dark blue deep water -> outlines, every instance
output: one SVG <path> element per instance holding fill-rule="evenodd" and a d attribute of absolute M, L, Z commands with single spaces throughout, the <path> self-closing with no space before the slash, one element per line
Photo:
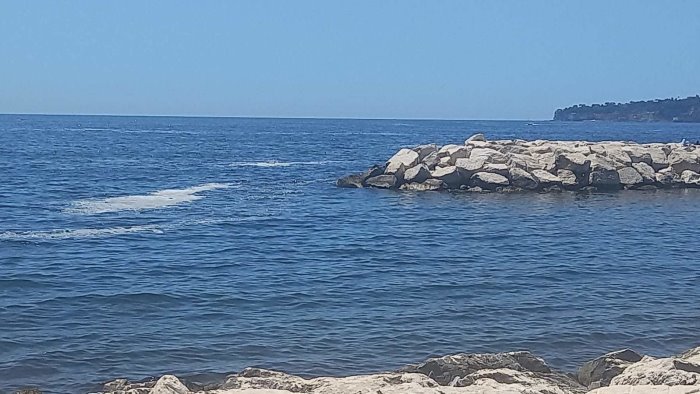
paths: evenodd
<path fill-rule="evenodd" d="M 117 377 L 139 378 L 171 372 L 180 374 L 235 371 L 253 365 L 309 375 L 362 373 L 391 369 L 435 354 L 529 349 L 546 358 L 554 367 L 571 370 L 584 360 L 624 346 L 653 354 L 670 354 L 700 343 L 700 191 L 640 191 L 605 194 L 491 194 L 427 193 L 338 189 L 333 184 L 335 178 L 384 160 L 401 146 L 432 142 L 460 142 L 478 130 L 493 138 L 671 141 L 700 138 L 698 125 L 594 123 L 439 121 L 19 116 L 0 116 L 0 391 L 35 384 L 51 392 L 86 392 L 105 380 Z"/>

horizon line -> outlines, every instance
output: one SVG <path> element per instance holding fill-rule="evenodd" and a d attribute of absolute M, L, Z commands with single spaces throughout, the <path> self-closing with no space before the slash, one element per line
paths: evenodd
<path fill-rule="evenodd" d="M 120 117 L 140 117 L 181 118 L 221 118 L 244 119 L 281 119 L 318 120 L 399 120 L 422 121 L 519 121 L 536 121 L 540 122 L 547 121 L 553 121 L 553 119 L 478 119 L 454 118 L 408 118 L 386 117 L 346 117 L 340 116 L 336 117 L 332 116 L 328 117 L 300 116 L 255 116 L 233 115 L 181 115 L 159 114 L 110 114 L 104 113 L 100 114 L 80 113 L 44 113 L 29 112 L 25 113 L 0 113 L 0 116 L 83 116 Z"/>

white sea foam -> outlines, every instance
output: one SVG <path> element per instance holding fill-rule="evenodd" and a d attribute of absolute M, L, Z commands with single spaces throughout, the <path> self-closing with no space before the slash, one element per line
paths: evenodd
<path fill-rule="evenodd" d="M 0 233 L 0 240 L 54 240 L 84 238 L 97 238 L 136 233 L 163 233 L 163 230 L 158 225 L 140 225 L 136 226 L 124 227 L 100 228 L 63 229 L 40 231 L 14 232 L 4 232 Z"/>
<path fill-rule="evenodd" d="M 64 211 L 71 213 L 88 214 L 97 214 L 122 211 L 127 210 L 140 210 L 164 208 L 173 206 L 198 200 L 204 198 L 199 193 L 218 189 L 231 188 L 232 184 L 216 183 L 205 184 L 182 189 L 166 189 L 143 195 L 132 195 L 113 197 L 102 199 L 89 199 L 76 201 L 68 208 Z"/>
<path fill-rule="evenodd" d="M 268 161 L 244 162 L 235 162 L 228 165 L 231 167 L 262 167 L 266 168 L 270 167 L 281 167 L 300 166 L 304 166 L 323 165 L 335 163 L 342 163 L 342 161 L 303 161 L 287 162 L 272 160 Z"/>

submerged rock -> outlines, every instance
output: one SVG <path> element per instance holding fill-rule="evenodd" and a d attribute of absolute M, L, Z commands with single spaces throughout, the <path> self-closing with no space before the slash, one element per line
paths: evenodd
<path fill-rule="evenodd" d="M 368 178 L 364 183 L 368 186 L 379 188 L 390 189 L 399 187 L 399 182 L 398 178 L 394 175 L 379 175 L 374 177 Z"/>
<path fill-rule="evenodd" d="M 384 168 L 380 166 L 375 165 L 363 173 L 350 175 L 342 178 L 338 179 L 336 183 L 338 187 L 355 188 L 361 188 L 366 186 L 366 179 L 377 176 L 383 174 Z"/>
<path fill-rule="evenodd" d="M 428 179 L 423 182 L 419 183 L 407 183 L 402 185 L 401 188 L 402 190 L 413 191 L 435 191 L 442 190 L 446 188 L 446 186 L 444 182 L 438 179 Z"/>

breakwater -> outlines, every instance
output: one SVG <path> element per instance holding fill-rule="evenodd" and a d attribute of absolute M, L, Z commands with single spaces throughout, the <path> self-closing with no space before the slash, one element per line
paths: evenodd
<path fill-rule="evenodd" d="M 600 142 L 577 141 L 521 140 L 487 140 L 483 134 L 475 134 L 460 145 L 455 144 L 440 146 L 433 144 L 401 149 L 383 164 L 374 166 L 362 173 L 350 175 L 339 179 L 337 185 L 343 187 L 369 187 L 423 191 L 436 190 L 501 191 L 619 190 L 626 189 L 685 188 L 700 187 L 700 146 L 677 143 L 658 143 L 640 144 L 633 142 L 612 141 Z"/>

